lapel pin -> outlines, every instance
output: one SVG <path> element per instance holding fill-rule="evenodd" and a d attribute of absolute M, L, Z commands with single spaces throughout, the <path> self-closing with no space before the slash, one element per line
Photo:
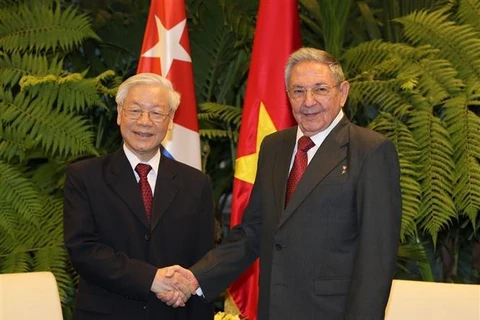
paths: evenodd
<path fill-rule="evenodd" d="M 347 171 L 347 166 L 342 166 L 342 172 L 341 173 L 342 175 L 346 173 Z"/>

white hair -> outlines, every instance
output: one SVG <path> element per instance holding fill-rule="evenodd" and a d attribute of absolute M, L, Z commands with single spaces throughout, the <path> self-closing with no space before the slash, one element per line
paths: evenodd
<path fill-rule="evenodd" d="M 151 73 L 140 73 L 130 77 L 121 84 L 118 89 L 115 100 L 118 105 L 122 105 L 130 89 L 134 86 L 140 84 L 145 84 L 160 85 L 168 89 L 170 98 L 169 101 L 169 106 L 171 111 L 175 112 L 178 107 L 180 103 L 180 94 L 174 90 L 172 83 L 167 79 L 157 74 Z"/>

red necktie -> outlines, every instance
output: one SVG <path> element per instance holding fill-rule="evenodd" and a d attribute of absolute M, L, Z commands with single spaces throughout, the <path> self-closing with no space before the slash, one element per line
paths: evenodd
<path fill-rule="evenodd" d="M 308 162 L 307 151 L 316 145 L 309 137 L 303 136 L 298 141 L 297 151 L 295 155 L 294 162 L 287 181 L 287 187 L 285 201 L 285 206 L 287 205 L 291 198 L 307 166 Z"/>
<path fill-rule="evenodd" d="M 140 179 L 139 181 L 139 185 L 143 200 L 148 220 L 150 221 L 151 216 L 151 212 L 153 201 L 152 191 L 150 186 L 148 182 L 147 176 L 151 169 L 152 169 L 150 165 L 138 163 L 135 170 L 139 175 Z"/>

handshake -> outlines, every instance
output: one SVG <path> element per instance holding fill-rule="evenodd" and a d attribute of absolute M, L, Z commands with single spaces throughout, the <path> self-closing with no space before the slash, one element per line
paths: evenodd
<path fill-rule="evenodd" d="M 191 296 L 192 294 L 196 294 L 196 291 L 199 287 L 199 283 L 191 271 L 178 265 L 167 267 L 157 270 L 156 274 L 151 287 L 151 291 L 155 293 L 158 299 L 175 308 L 178 307 L 184 307 L 186 302 Z"/>

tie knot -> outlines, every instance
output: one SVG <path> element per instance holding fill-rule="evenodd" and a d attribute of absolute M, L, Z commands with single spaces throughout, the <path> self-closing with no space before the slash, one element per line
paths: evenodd
<path fill-rule="evenodd" d="M 306 152 L 314 146 L 315 146 L 315 144 L 310 138 L 310 137 L 303 136 L 299 139 L 298 144 L 298 149 L 304 152 Z"/>
<path fill-rule="evenodd" d="M 152 168 L 150 165 L 146 164 L 139 163 L 135 168 L 135 170 L 139 175 L 141 177 L 147 177 L 148 174 Z"/>

